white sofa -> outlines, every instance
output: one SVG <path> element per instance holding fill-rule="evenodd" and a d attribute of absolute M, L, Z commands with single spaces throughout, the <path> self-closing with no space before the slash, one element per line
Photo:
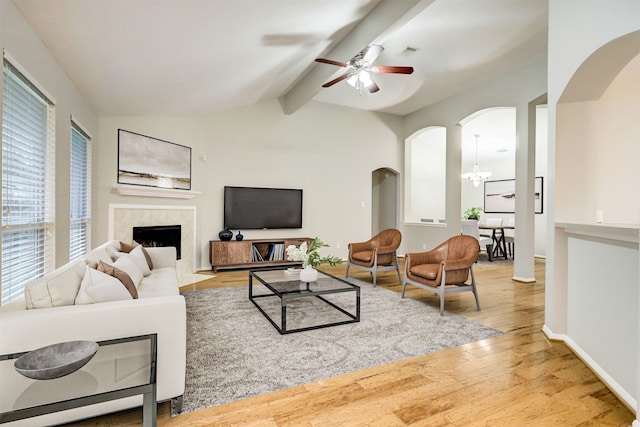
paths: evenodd
<path fill-rule="evenodd" d="M 186 343 L 186 310 L 184 298 L 179 292 L 176 270 L 176 251 L 174 247 L 145 248 L 154 267 L 141 280 L 137 287 L 138 298 L 104 302 L 87 303 L 85 294 L 84 304 L 74 304 L 81 291 L 81 283 L 89 271 L 86 266 L 95 267 L 100 260 L 114 265 L 122 254 L 119 241 L 110 241 L 92 250 L 84 256 L 57 269 L 27 287 L 24 299 L 19 299 L 0 307 L 0 354 L 24 352 L 59 342 L 77 340 L 88 340 L 97 341 L 157 333 L 157 401 L 173 399 L 180 405 L 185 383 Z M 142 396 L 135 396 L 42 416 L 3 425 L 38 426 L 56 424 L 95 416 L 142 405 Z M 0 383 L 3 388 L 12 386 L 7 379 L 15 377 L 12 361 L 0 362 Z M 8 399 L 8 393 L 0 393 L 0 412 L 13 402 L 1 400 Z M 45 308 L 26 308 L 36 305 Z"/>

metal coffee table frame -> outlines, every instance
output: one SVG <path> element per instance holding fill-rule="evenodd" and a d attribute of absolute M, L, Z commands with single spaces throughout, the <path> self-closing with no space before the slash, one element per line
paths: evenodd
<path fill-rule="evenodd" d="M 132 387 L 104 392 L 97 394 L 48 403 L 33 407 L 23 408 L 5 412 L 0 412 L 0 424 L 15 421 L 93 404 L 143 394 L 143 427 L 151 427 L 156 425 L 157 411 L 157 386 L 156 382 L 157 334 L 153 333 L 145 335 L 108 340 L 98 341 L 99 346 L 105 346 L 129 342 L 146 340 L 150 341 L 150 372 L 148 383 Z M 27 352 L 0 355 L 0 361 L 16 359 Z"/>
<path fill-rule="evenodd" d="M 271 271 L 282 271 L 284 276 L 284 269 L 270 269 L 266 270 L 253 270 L 249 271 L 249 299 L 276 329 L 281 334 L 286 334 L 311 330 L 358 322 L 360 321 L 360 287 L 347 281 L 324 272 L 318 270 L 320 280 L 325 276 L 330 279 L 335 280 L 344 284 L 345 286 L 331 289 L 323 289 L 311 290 L 311 283 L 306 283 L 306 286 L 302 289 L 284 292 L 277 289 L 277 287 L 261 277 L 260 273 Z M 287 329 L 287 303 L 289 299 L 296 299 L 303 297 L 315 297 L 349 317 L 349 320 L 327 323 L 312 326 L 293 329 Z M 354 314 L 337 305 L 323 297 L 323 295 L 342 293 L 351 292 L 355 293 L 356 299 L 356 309 Z M 271 298 L 276 297 L 280 298 L 281 304 L 281 323 L 279 326 L 258 303 L 257 300 L 263 298 Z M 272 293 L 255 295 L 253 293 L 254 279 L 258 280 L 262 284 Z M 292 278 L 288 280 L 282 280 L 289 282 L 296 281 L 300 283 L 299 279 Z"/>

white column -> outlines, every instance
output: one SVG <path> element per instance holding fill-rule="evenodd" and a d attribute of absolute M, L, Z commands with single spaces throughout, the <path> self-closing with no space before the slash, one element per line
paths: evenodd
<path fill-rule="evenodd" d="M 536 105 L 546 102 L 546 95 L 526 104 L 516 105 L 516 170 L 515 229 L 515 247 L 514 272 L 513 279 L 522 282 L 535 282 L 534 267 L 535 243 L 535 220 L 534 216 L 535 190 L 535 150 L 536 128 Z"/>

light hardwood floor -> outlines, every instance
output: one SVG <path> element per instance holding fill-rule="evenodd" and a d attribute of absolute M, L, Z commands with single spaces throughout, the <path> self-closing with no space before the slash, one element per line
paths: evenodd
<path fill-rule="evenodd" d="M 535 260 L 536 284 L 512 282 L 512 264 L 477 265 L 475 269 L 482 311 L 476 312 L 473 297 L 470 293 L 454 294 L 447 297 L 445 309 L 503 331 L 505 335 L 308 384 L 170 418 L 168 403 L 159 404 L 157 426 L 468 426 L 630 426 L 635 417 L 564 344 L 549 341 L 541 331 L 544 319 L 544 260 Z M 183 287 L 182 291 L 247 285 L 247 271 L 216 272 L 213 278 Z M 141 410 L 131 410 L 74 424 L 85 426 L 141 426 Z M 406 295 L 437 307 L 438 297 L 424 290 L 409 287 Z M 378 275 L 378 285 L 397 292 L 402 290 L 393 271 Z M 355 277 L 367 280 L 370 274 L 362 270 L 350 269 Z M 344 275 L 345 265 L 326 268 L 335 275 Z"/>

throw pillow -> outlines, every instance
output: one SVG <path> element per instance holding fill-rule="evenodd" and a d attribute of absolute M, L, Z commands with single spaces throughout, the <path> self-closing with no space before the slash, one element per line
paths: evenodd
<path fill-rule="evenodd" d="M 120 242 L 120 248 L 122 252 L 129 253 L 135 248 L 138 246 L 142 247 L 141 248 L 149 268 L 151 271 L 153 268 L 153 264 L 150 256 L 145 248 L 137 242 L 133 240 L 131 244 L 127 244 L 122 242 Z"/>
<path fill-rule="evenodd" d="M 134 248 L 139 245 L 136 241 L 133 241 L 129 244 L 125 243 L 121 241 L 120 244 L 120 251 L 122 252 L 129 253 Z"/>
<path fill-rule="evenodd" d="M 101 262 L 98 263 L 97 271 L 101 272 L 114 277 L 123 285 L 130 294 L 133 299 L 138 299 L 137 286 L 134 281 L 128 273 L 114 266 Z"/>
<path fill-rule="evenodd" d="M 81 283 L 79 292 L 75 300 L 75 304 L 87 304 L 132 299 L 132 296 L 119 280 L 110 275 L 87 266 L 84 277 Z"/>
<path fill-rule="evenodd" d="M 137 289 L 143 278 L 143 274 L 136 264 L 131 258 L 130 254 L 123 254 L 119 259 L 112 264 L 115 267 L 127 273 L 132 280 Z"/>
<path fill-rule="evenodd" d="M 150 268 L 144 255 L 143 248 L 141 245 L 138 245 L 127 254 L 122 256 L 130 257 L 129 258 L 134 261 L 136 265 L 140 270 L 143 274 L 143 276 L 148 276 L 151 272 Z"/>

